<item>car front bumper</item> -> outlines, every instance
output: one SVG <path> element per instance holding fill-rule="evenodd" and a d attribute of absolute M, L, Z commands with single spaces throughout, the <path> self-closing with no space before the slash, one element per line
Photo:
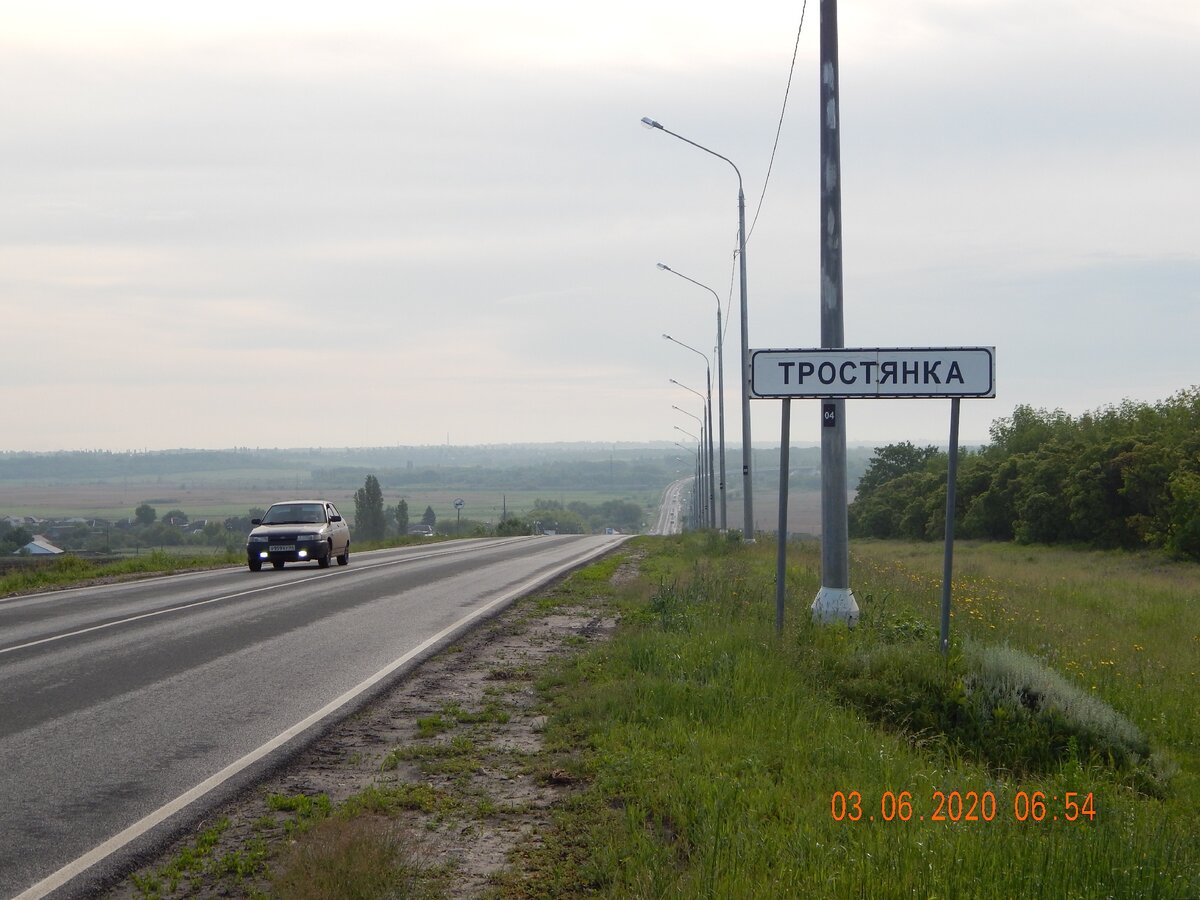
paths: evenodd
<path fill-rule="evenodd" d="M 320 541 L 304 542 L 291 541 L 287 542 L 254 543 L 246 545 L 248 561 L 273 562 L 309 562 L 320 559 L 330 553 L 330 548 L 327 542 Z"/>

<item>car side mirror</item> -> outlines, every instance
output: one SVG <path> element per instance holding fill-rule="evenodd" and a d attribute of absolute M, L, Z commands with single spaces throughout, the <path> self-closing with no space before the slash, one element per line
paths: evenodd
<path fill-rule="evenodd" d="M 335 523 L 343 521 L 342 516 L 338 515 L 334 515 L 330 517 L 330 521 Z"/>
<path fill-rule="evenodd" d="M 263 521 L 259 518 L 255 518 L 251 520 L 251 524 L 254 526 L 259 526 L 262 522 Z"/>

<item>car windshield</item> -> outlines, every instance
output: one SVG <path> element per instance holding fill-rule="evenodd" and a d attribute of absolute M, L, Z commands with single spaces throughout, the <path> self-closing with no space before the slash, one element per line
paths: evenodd
<path fill-rule="evenodd" d="M 271 507 L 263 517 L 262 524 L 272 525 L 287 524 L 324 524 L 326 520 L 323 504 L 311 503 L 313 504 L 278 504 Z"/>

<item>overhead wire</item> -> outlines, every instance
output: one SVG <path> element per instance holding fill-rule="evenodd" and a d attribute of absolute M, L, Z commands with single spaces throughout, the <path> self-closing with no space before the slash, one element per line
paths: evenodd
<path fill-rule="evenodd" d="M 803 30 L 807 5 L 807 0 L 804 0 L 784 95 L 767 171 L 754 216 L 745 239 L 748 243 L 763 207 L 779 143 L 786 112 L 797 59 L 800 40 Z M 729 313 L 732 303 L 737 257 L 739 250 L 735 247 L 733 254 L 734 265 L 732 269 L 723 330 L 727 332 L 729 325 Z M 726 338 L 723 332 L 720 337 L 722 341 Z"/>

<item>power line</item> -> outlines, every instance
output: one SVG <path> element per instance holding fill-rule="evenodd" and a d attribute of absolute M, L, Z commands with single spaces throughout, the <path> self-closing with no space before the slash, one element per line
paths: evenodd
<path fill-rule="evenodd" d="M 792 58 L 780 114 L 767 172 L 756 211 L 747 235 L 747 242 L 752 234 L 763 205 L 775 158 L 778 147 L 783 123 L 785 116 L 798 53 L 798 49 L 803 27 L 807 3 L 806 0 L 803 5 Z"/>
<path fill-rule="evenodd" d="M 778 147 L 786 111 L 797 58 L 800 39 L 803 29 L 808 0 L 804 0 L 784 95 L 767 171 L 763 186 L 755 213 L 746 237 L 748 243 L 764 203 L 765 197 Z M 729 318 L 728 314 L 732 304 L 737 255 L 736 248 L 733 253 L 734 264 L 731 270 L 730 287 L 726 305 L 724 329 L 727 332 L 729 325 Z M 725 334 L 719 336 L 724 341 Z"/>

